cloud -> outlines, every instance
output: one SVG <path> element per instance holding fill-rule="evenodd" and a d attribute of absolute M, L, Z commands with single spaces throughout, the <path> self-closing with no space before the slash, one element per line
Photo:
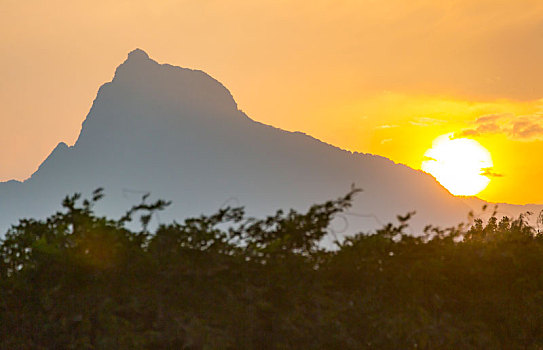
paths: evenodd
<path fill-rule="evenodd" d="M 490 115 L 485 115 L 480 117 L 476 119 L 475 123 L 478 124 L 482 124 L 494 122 L 504 117 L 504 115 L 494 114 Z"/>
<path fill-rule="evenodd" d="M 386 125 L 381 125 L 376 127 L 376 129 L 383 129 L 396 128 L 400 126 L 398 125 L 390 125 L 384 124 Z"/>
<path fill-rule="evenodd" d="M 492 121 L 493 122 L 488 122 L 481 125 L 478 125 L 473 128 L 466 129 L 458 133 L 455 133 L 454 137 L 459 138 L 467 136 L 480 136 L 484 134 L 494 134 L 502 132 L 501 126 L 497 123 Z"/>
<path fill-rule="evenodd" d="M 494 169 L 492 168 L 483 168 L 482 171 L 481 175 L 489 177 L 502 177 L 505 175 L 497 173 L 496 173 L 492 171 Z"/>
<path fill-rule="evenodd" d="M 409 121 L 410 124 L 416 126 L 421 126 L 423 127 L 433 125 L 437 125 L 446 123 L 448 121 L 433 118 L 425 117 L 420 117 L 413 121 Z"/>
<path fill-rule="evenodd" d="M 389 139 L 385 139 L 381 140 L 380 144 L 384 144 L 389 142 L 393 140 L 390 138 Z"/>
<path fill-rule="evenodd" d="M 438 161 L 435 158 L 425 155 L 423 157 L 423 161 Z"/>
<path fill-rule="evenodd" d="M 538 114 L 523 116 L 516 116 L 508 114 L 500 115 L 486 115 L 478 118 L 472 122 L 473 126 L 463 130 L 454 134 L 455 138 L 471 136 L 480 136 L 494 134 L 504 134 L 510 139 L 522 141 L 530 141 L 543 139 L 543 115 Z"/>
<path fill-rule="evenodd" d="M 513 122 L 511 129 L 509 131 L 510 135 L 516 138 L 523 139 L 530 139 L 539 138 L 543 136 L 543 128 L 540 124 L 541 120 L 532 120 L 524 118 Z"/>

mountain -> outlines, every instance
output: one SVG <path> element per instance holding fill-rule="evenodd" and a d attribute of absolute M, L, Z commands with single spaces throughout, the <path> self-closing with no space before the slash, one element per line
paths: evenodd
<path fill-rule="evenodd" d="M 0 228 L 2 232 L 21 217 L 44 217 L 59 209 L 61 199 L 67 194 L 78 192 L 86 194 L 99 187 L 105 187 L 106 197 L 98 207 L 98 212 L 114 216 L 120 216 L 145 193 L 150 192 L 153 198 L 172 200 L 173 204 L 156 219 L 163 222 L 213 212 L 224 205 L 245 206 L 250 215 L 263 216 L 282 208 L 306 209 L 312 204 L 345 195 L 353 183 L 364 190 L 356 198 L 350 214 L 335 222 L 338 234 L 372 229 L 395 219 L 396 215 L 415 210 L 417 214 L 411 222 L 415 231 L 430 223 L 445 226 L 465 221 L 470 207 L 463 199 L 452 196 L 429 175 L 375 155 L 348 152 L 298 132 L 289 132 L 254 121 L 240 110 L 229 91 L 220 83 L 204 72 L 157 63 L 140 49 L 129 52 L 128 59 L 117 68 L 113 80 L 101 86 L 74 145 L 59 144 L 30 178 L 23 182 L 11 181 L 0 183 Z"/>

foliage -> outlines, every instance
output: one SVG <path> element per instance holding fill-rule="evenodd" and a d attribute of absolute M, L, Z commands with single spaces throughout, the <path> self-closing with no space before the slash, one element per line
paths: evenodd
<path fill-rule="evenodd" d="M 492 218 L 486 223 L 477 219 L 466 230 L 462 226 L 445 230 L 429 226 L 419 237 L 404 233 L 410 214 L 372 234 L 359 234 L 339 242 L 337 249 L 325 250 L 321 243 L 334 216 L 349 207 L 356 189 L 339 199 L 311 207 L 306 213 L 282 212 L 261 220 L 246 218 L 242 208 L 225 208 L 215 214 L 160 226 L 152 233 L 147 229 L 152 213 L 169 205 L 163 201 L 147 204 L 144 199 L 119 220 L 95 216 L 92 207 L 103 195 L 98 189 L 89 200 L 81 201 L 80 195 L 68 196 L 63 203 L 64 210 L 44 220 L 24 220 L 10 229 L 0 244 L 0 349 L 188 349 L 452 349 L 543 349 L 543 237 L 522 218 Z M 127 229 L 126 224 L 139 214 L 143 229 L 136 231 Z"/>

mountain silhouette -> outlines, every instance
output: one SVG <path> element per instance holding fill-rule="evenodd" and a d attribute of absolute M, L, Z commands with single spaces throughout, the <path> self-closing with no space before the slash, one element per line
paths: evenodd
<path fill-rule="evenodd" d="M 113 80 L 101 86 L 74 145 L 59 144 L 30 178 L 23 182 L 11 181 L 0 183 L 0 228 L 4 233 L 9 225 L 24 217 L 44 217 L 59 209 L 61 199 L 67 194 L 78 192 L 86 194 L 99 187 L 105 188 L 106 197 L 97 208 L 98 212 L 114 216 L 121 215 L 145 193 L 150 192 L 153 198 L 169 199 L 174 203 L 156 219 L 164 222 L 212 212 L 224 206 L 246 206 L 249 215 L 260 216 L 271 214 L 279 208 L 305 210 L 312 204 L 334 198 L 347 193 L 353 183 L 364 191 L 356 197 L 351 212 L 333 228 L 341 234 L 373 229 L 394 220 L 396 215 L 414 211 L 418 212 L 411 222 L 415 231 L 427 224 L 453 225 L 465 220 L 470 209 L 464 200 L 451 195 L 429 175 L 376 155 L 348 152 L 299 132 L 289 132 L 252 120 L 240 110 L 229 91 L 219 82 L 204 72 L 157 63 L 139 48 L 128 54 L 128 58 L 116 70 Z M 524 208 L 510 206 L 516 214 Z"/>

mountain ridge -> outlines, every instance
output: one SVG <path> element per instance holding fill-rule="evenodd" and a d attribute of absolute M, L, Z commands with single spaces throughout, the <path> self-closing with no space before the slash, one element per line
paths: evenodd
<path fill-rule="evenodd" d="M 451 195 L 429 175 L 381 156 L 346 151 L 301 132 L 290 132 L 252 120 L 239 108 L 232 95 L 224 85 L 204 72 L 155 62 L 141 48 L 128 53 L 127 59 L 115 70 L 114 78 L 101 86 L 73 147 L 60 142 L 32 176 L 21 184 L 0 183 L 0 230 L 22 216 L 42 217 L 56 210 L 62 197 L 73 192 L 89 193 L 96 188 L 105 186 L 106 198 L 97 209 L 109 215 L 120 215 L 139 199 L 126 194 L 150 192 L 154 197 L 172 200 L 174 205 L 161 215 L 162 219 L 171 220 L 215 211 L 233 198 L 236 203 L 247 207 L 249 214 L 257 216 L 267 215 L 280 208 L 293 208 L 303 210 L 312 204 L 340 196 L 348 191 L 353 183 L 365 191 L 355 200 L 347 233 L 374 229 L 401 214 L 414 210 L 418 212 L 413 221 L 414 230 L 421 230 L 426 224 L 451 225 L 464 221 L 470 208 L 457 198 Z"/>

